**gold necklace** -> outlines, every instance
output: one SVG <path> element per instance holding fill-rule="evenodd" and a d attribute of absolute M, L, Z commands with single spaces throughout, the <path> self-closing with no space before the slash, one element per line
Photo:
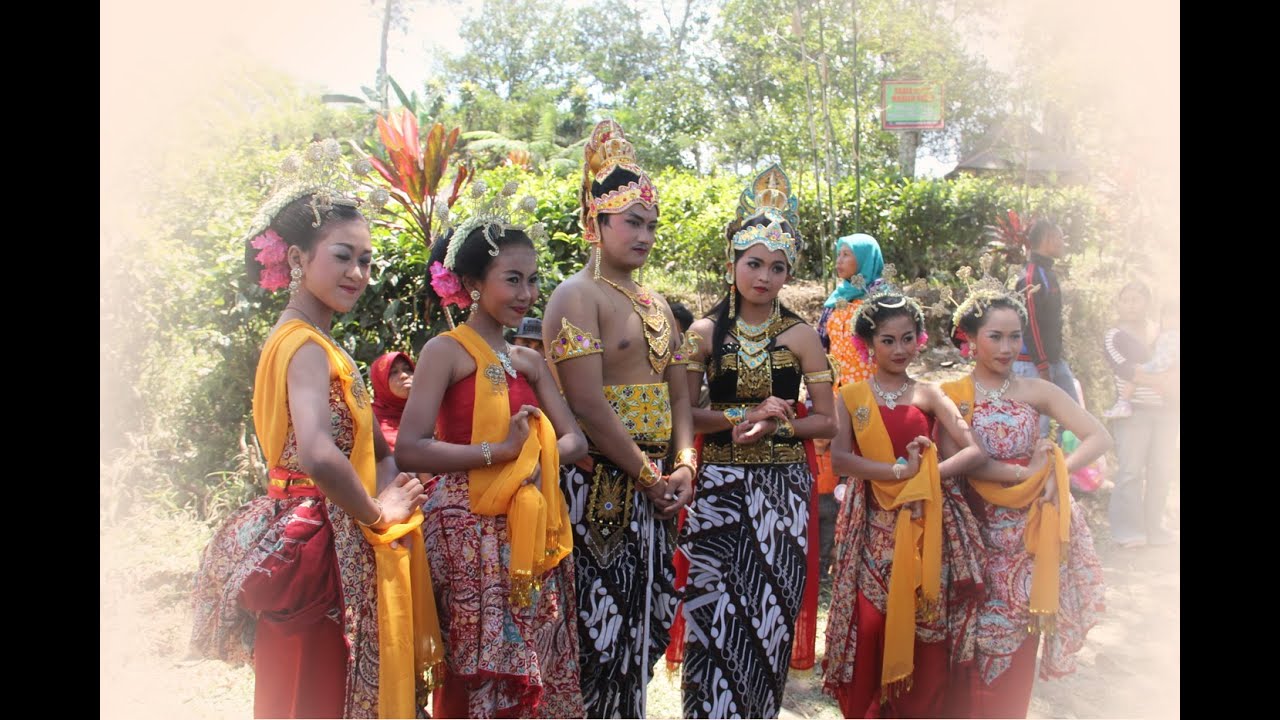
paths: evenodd
<path fill-rule="evenodd" d="M 740 363 L 751 369 L 757 369 L 767 357 L 767 349 L 775 332 L 775 328 L 781 319 L 780 306 L 776 300 L 774 306 L 766 321 L 759 325 L 752 325 L 746 322 L 739 316 L 735 318 L 735 325 L 734 334 L 737 338 L 739 343 L 738 357 Z"/>
<path fill-rule="evenodd" d="M 363 380 L 362 374 L 358 371 L 358 367 L 351 355 L 325 330 L 312 320 L 308 314 L 295 305 L 287 304 L 285 309 L 297 312 L 310 325 L 329 341 L 331 345 L 340 351 L 349 366 L 353 378 L 351 389 L 351 395 L 361 409 L 369 404 L 369 396 Z"/>
<path fill-rule="evenodd" d="M 642 328 L 649 350 L 649 363 L 657 374 L 662 375 L 670 361 L 670 328 L 665 315 L 645 288 L 637 283 L 639 293 L 634 293 L 605 277 L 598 278 L 625 295 L 630 301 L 634 310 L 642 321 Z"/>

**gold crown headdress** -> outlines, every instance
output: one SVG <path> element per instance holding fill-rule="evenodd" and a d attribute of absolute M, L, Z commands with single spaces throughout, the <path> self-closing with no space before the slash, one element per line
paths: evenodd
<path fill-rule="evenodd" d="M 973 280 L 973 267 L 963 266 L 955 274 L 966 287 L 964 300 L 957 302 L 951 287 L 944 287 L 941 291 L 941 298 L 930 309 L 934 315 L 947 316 L 947 304 L 954 305 L 956 309 L 950 313 L 953 335 L 959 328 L 961 319 L 972 310 L 977 317 L 982 317 L 993 301 L 1004 300 L 1013 305 L 1023 322 L 1027 321 L 1028 315 L 1025 305 L 1016 289 L 1018 274 L 1016 269 L 1012 269 L 1006 282 L 1002 283 L 989 273 L 995 258 L 988 254 L 981 257 L 979 263 L 982 273 L 981 279 Z M 1033 286 L 1026 291 L 1033 291 L 1039 286 Z"/>
<path fill-rule="evenodd" d="M 376 209 L 382 208 L 390 198 L 388 192 L 382 188 L 375 188 L 368 193 L 367 201 L 356 194 L 361 185 L 358 179 L 372 171 L 372 166 L 365 157 L 357 159 L 349 166 L 342 161 L 341 145 L 338 140 L 330 138 L 319 142 L 312 142 L 301 155 L 291 155 L 282 162 L 279 176 L 271 193 L 255 215 L 250 229 L 245 236 L 245 243 L 263 233 L 272 223 L 278 213 L 295 200 L 308 195 L 313 196 L 310 206 L 315 216 L 314 226 L 319 227 L 323 220 L 322 215 L 337 205 L 359 207 L 366 203 Z"/>
<path fill-rule="evenodd" d="M 498 241 L 504 232 L 511 229 L 523 231 L 535 242 L 545 242 L 548 236 L 542 223 L 537 221 L 527 226 L 512 225 L 510 218 L 512 211 L 510 200 L 517 192 L 518 182 L 509 181 L 492 197 L 485 199 L 488 189 L 484 181 L 478 180 L 471 184 L 470 195 L 476 206 L 466 218 L 450 231 L 452 217 L 446 203 L 439 203 L 436 208 L 444 231 L 440 241 L 447 242 L 443 263 L 436 260 L 428 269 L 431 286 L 439 297 L 448 323 L 452 329 L 455 325 L 450 305 L 463 309 L 473 306 L 472 296 L 466 292 L 455 270 L 458 252 L 469 235 L 479 227 L 490 248 L 487 253 L 494 258 L 500 253 Z M 524 196 L 515 207 L 533 216 L 537 206 L 536 197 Z"/>
<path fill-rule="evenodd" d="M 445 255 L 444 266 L 451 271 L 455 268 L 457 254 L 466 238 L 477 228 L 484 227 L 483 234 L 490 247 L 489 254 L 496 257 L 499 252 L 498 240 L 507 229 L 523 230 L 534 242 L 545 242 L 548 237 L 542 222 L 534 222 L 527 226 L 517 225 L 511 222 L 512 209 L 511 200 L 518 190 L 519 182 L 509 181 L 492 197 L 485 199 L 489 187 L 484 181 L 478 180 L 471 184 L 470 195 L 476 205 L 471 213 L 447 235 L 449 244 Z M 537 206 L 537 199 L 527 194 L 514 207 L 533 216 Z M 450 228 L 452 216 L 446 204 L 442 203 L 436 206 L 446 234 Z"/>
<path fill-rule="evenodd" d="M 896 284 L 897 271 L 895 264 L 889 263 L 884 266 L 881 277 L 871 287 L 857 311 L 858 315 L 866 318 L 873 329 L 876 325 L 873 316 L 878 309 L 909 308 L 922 328 L 925 324 L 924 310 L 915 297 L 927 290 L 927 282 L 921 278 L 901 287 Z"/>
<path fill-rule="evenodd" d="M 647 173 L 638 165 L 634 148 L 626 138 L 620 125 L 612 119 L 606 119 L 597 124 L 584 149 L 583 184 L 581 194 L 581 223 L 584 240 L 591 245 L 600 241 L 598 219 L 599 213 L 618 213 L 637 203 L 651 208 L 658 203 L 658 193 Z M 638 179 L 615 189 L 598 198 L 592 197 L 591 188 L 593 182 L 602 182 L 617 168 L 625 169 L 637 175 Z"/>
<path fill-rule="evenodd" d="M 748 187 L 741 193 L 736 213 L 737 220 L 744 224 L 762 216 L 771 220 L 766 224 L 756 225 L 737 231 L 732 237 L 729 250 L 731 263 L 735 252 L 745 250 L 754 244 L 764 244 L 770 251 L 783 250 L 790 267 L 794 272 L 803 244 L 800 238 L 785 231 L 782 224 L 785 220 L 794 230 L 798 225 L 798 199 L 792 196 L 789 179 L 779 165 L 773 164 L 758 175 Z"/>

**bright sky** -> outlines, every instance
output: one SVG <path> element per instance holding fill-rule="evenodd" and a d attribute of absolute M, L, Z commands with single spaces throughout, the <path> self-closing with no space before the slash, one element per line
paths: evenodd
<path fill-rule="evenodd" d="M 360 95 L 360 86 L 373 84 L 378 62 L 382 0 L 221 0 L 216 3 L 189 3 L 158 0 L 102 0 L 101 9 L 102 144 L 132 147 L 135 141 L 150 142 L 163 130 L 164 109 L 179 106 L 221 81 L 228 69 L 246 61 L 253 65 L 272 67 L 319 91 Z M 1145 20 L 1163 0 L 1141 0 L 1127 12 L 1140 19 L 1129 22 L 1111 20 L 1119 11 L 1107 5 L 1111 0 L 1078 0 L 1079 9 L 1069 19 L 1081 24 L 1077 43 L 1093 46 L 1100 66 L 1089 71 L 1106 75 L 1117 67 L 1129 67 L 1124 76 L 1143 79 L 1138 88 L 1149 87 L 1153 76 L 1170 75 L 1161 54 L 1142 51 L 1154 35 L 1133 31 L 1140 27 L 1163 37 L 1164 23 L 1152 28 Z M 419 87 L 432 71 L 435 58 L 462 50 L 459 22 L 480 0 L 412 0 L 408 28 L 391 32 L 388 72 L 407 89 Z M 973 45 L 996 68 L 1010 71 L 1012 63 L 1008 30 L 1018 25 L 1030 8 L 1053 7 L 1051 0 L 1034 0 L 1027 4 L 1011 0 L 1003 15 L 1004 36 L 974 38 Z M 939 175 L 953 167 L 955 159 L 919 157 L 918 174 Z M 1176 66 L 1171 76 L 1176 89 Z"/>

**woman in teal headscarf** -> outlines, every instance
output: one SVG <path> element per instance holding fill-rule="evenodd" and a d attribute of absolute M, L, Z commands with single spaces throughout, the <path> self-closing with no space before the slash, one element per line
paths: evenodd
<path fill-rule="evenodd" d="M 856 312 L 869 288 L 880 279 L 884 264 L 882 252 L 876 239 L 868 234 L 857 233 L 836 239 L 836 272 L 841 281 L 826 301 L 817 326 L 818 333 L 835 369 L 835 390 L 846 384 L 865 381 L 875 369 L 854 343 L 853 325 Z M 831 467 L 831 457 L 828 441 L 814 440 L 819 472 L 816 482 L 818 494 L 820 565 L 822 575 L 826 575 L 834 542 L 834 526 L 838 505 L 833 495 L 838 480 Z"/>
<path fill-rule="evenodd" d="M 873 370 L 854 343 L 853 320 L 866 292 L 881 276 L 884 266 L 884 260 L 878 241 L 870 235 L 858 233 L 836 239 L 836 272 L 841 281 L 824 304 L 824 309 L 818 323 L 818 332 L 827 351 L 835 360 L 838 366 L 837 389 L 842 385 L 866 380 Z"/>

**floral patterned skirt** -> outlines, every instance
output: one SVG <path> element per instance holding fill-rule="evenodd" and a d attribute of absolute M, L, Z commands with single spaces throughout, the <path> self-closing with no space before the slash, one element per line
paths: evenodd
<path fill-rule="evenodd" d="M 509 542 L 506 516 L 479 516 L 471 512 L 467 473 L 458 471 L 428 480 L 423 528 L 446 653 L 447 673 L 444 685 L 436 694 L 436 715 L 478 717 L 584 717 L 579 680 L 577 632 L 574 602 L 574 570 L 571 556 L 541 578 L 541 586 L 528 608 L 513 608 L 509 600 Z"/>

